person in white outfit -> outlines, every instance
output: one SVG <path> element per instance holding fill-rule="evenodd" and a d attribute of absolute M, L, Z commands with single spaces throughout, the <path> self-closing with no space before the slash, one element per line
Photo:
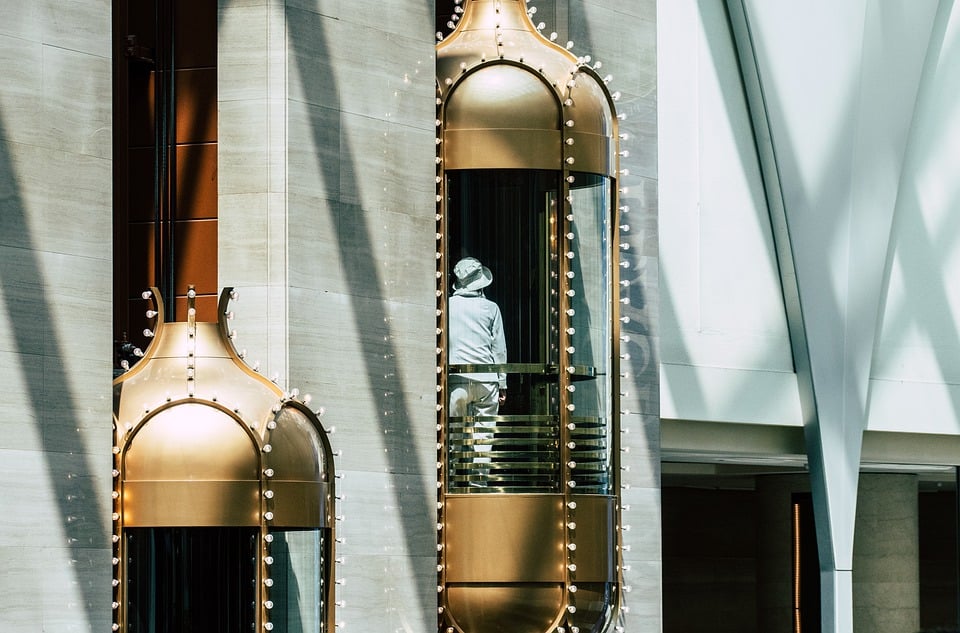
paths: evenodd
<path fill-rule="evenodd" d="M 493 365 L 506 363 L 506 347 L 500 310 L 497 304 L 485 297 L 483 290 L 492 283 L 492 273 L 475 258 L 468 257 L 459 261 L 454 268 L 454 291 L 448 302 L 449 365 Z M 506 373 L 500 372 L 465 373 L 451 374 L 449 380 L 451 417 L 472 416 L 496 416 L 506 399 Z M 468 450 L 474 454 L 471 460 L 474 464 L 484 464 L 474 469 L 469 486 L 486 488 L 490 473 L 488 466 L 492 460 L 487 454 L 491 449 L 496 422 L 480 418 L 467 425 L 473 427 Z"/>
<path fill-rule="evenodd" d="M 455 280 L 453 293 L 448 302 L 449 365 L 478 365 L 505 364 L 507 355 L 501 314 L 498 305 L 485 297 L 483 290 L 492 283 L 492 273 L 473 256 L 459 260 L 454 269 Z M 495 416 L 506 399 L 506 374 L 502 372 L 450 374 L 450 416 Z"/>

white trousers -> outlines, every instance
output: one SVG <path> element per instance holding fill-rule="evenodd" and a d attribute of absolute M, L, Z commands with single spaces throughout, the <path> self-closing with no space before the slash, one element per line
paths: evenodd
<path fill-rule="evenodd" d="M 450 416 L 454 417 L 471 416 L 493 416 L 498 415 L 499 405 L 499 383 L 489 383 L 470 380 L 450 382 Z"/>

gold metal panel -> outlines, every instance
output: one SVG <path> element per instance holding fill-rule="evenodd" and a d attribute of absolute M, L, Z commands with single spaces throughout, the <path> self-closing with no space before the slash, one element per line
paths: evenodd
<path fill-rule="evenodd" d="M 548 633 L 554 631 L 565 611 L 566 601 L 564 586 L 560 584 L 499 584 L 483 586 L 471 586 L 449 585 L 446 590 L 446 616 L 462 633 Z"/>
<path fill-rule="evenodd" d="M 489 494 L 485 495 L 447 495 L 445 503 L 445 570 L 447 583 L 466 583 L 565 582 L 564 515 L 562 495 Z"/>
<path fill-rule="evenodd" d="M 316 482 L 324 481 L 325 471 L 322 440 L 319 433 L 304 413 L 296 408 L 285 406 L 276 415 L 276 427 L 270 424 L 264 441 L 271 446 L 271 451 L 264 456 L 265 467 L 271 467 L 275 472 L 275 478 L 281 480 Z"/>
<path fill-rule="evenodd" d="M 444 113 L 444 130 L 511 128 L 541 130 L 560 130 L 560 104 L 557 95 L 542 78 L 527 68 L 512 64 L 488 64 L 465 76 L 450 93 Z"/>
<path fill-rule="evenodd" d="M 332 526 L 332 519 L 329 515 L 328 503 L 329 493 L 327 484 L 315 482 L 297 482 L 271 481 L 266 488 L 274 493 L 270 506 L 275 516 L 269 523 L 271 527 L 284 528 L 323 528 Z"/>
<path fill-rule="evenodd" d="M 566 135 L 575 142 L 567 148 L 567 154 L 576 161 L 569 167 L 573 171 L 584 172 L 608 176 L 616 178 L 617 165 L 614 146 L 611 138 L 594 134 L 579 132 L 571 132 Z"/>
<path fill-rule="evenodd" d="M 220 409 L 198 402 L 181 402 L 160 410 L 137 429 L 123 455 L 124 477 L 127 481 L 211 481 L 256 480 L 259 476 L 259 449 L 241 423 Z"/>
<path fill-rule="evenodd" d="M 569 518 L 577 524 L 573 531 L 577 548 L 570 558 L 577 566 L 573 579 L 576 583 L 601 582 L 617 582 L 615 540 L 615 498 L 601 495 L 574 495 L 570 498 L 577 504 L 575 510 L 570 511 Z"/>
<path fill-rule="evenodd" d="M 444 169 L 534 169 L 557 170 L 562 169 L 561 132 L 548 130 L 500 129 L 451 130 L 444 133 Z"/>
<path fill-rule="evenodd" d="M 614 133 L 614 117 L 609 95 L 601 79 L 588 67 L 581 67 L 575 77 L 569 92 L 569 101 L 565 113 L 576 120 L 577 127 L 580 131 L 603 136 L 612 137 Z"/>
<path fill-rule="evenodd" d="M 184 526 L 189 527 L 212 526 L 259 526 L 260 498 L 259 481 L 128 481 L 123 483 L 122 490 L 123 519 L 124 527 L 153 527 Z"/>
<path fill-rule="evenodd" d="M 163 336 L 157 336 L 151 344 L 149 350 L 151 358 L 187 358 L 194 354 L 196 339 L 190 337 L 190 329 L 187 322 L 170 322 L 164 324 Z"/>
<path fill-rule="evenodd" d="M 570 52 L 537 33 L 526 12 L 526 6 L 523 0 L 472 0 L 465 4 L 463 16 L 455 30 L 437 46 L 437 75 L 441 92 L 447 89 L 447 79 L 454 80 L 464 72 L 485 61 L 502 59 L 520 61 L 540 73 L 552 84 L 562 86 L 577 64 L 577 58 Z"/>

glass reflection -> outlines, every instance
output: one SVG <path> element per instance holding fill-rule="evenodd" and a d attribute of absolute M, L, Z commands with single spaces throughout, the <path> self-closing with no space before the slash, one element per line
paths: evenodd
<path fill-rule="evenodd" d="M 572 218 L 568 228 L 568 245 L 575 255 L 571 260 L 570 305 L 574 312 L 569 320 L 576 333 L 571 339 L 573 350 L 570 357 L 574 366 L 583 367 L 584 379 L 575 381 L 571 401 L 575 406 L 574 421 L 576 428 L 572 435 L 577 447 L 572 456 L 577 465 L 573 472 L 579 492 L 607 493 L 610 479 L 610 465 L 609 448 L 611 444 L 609 419 L 612 406 L 610 366 L 612 357 L 611 279 L 612 275 L 610 214 L 612 191 L 610 179 L 596 175 L 576 173 L 570 190 Z"/>
<path fill-rule="evenodd" d="M 327 565 L 323 530 L 315 529 L 299 530 L 278 530 L 273 532 L 274 539 L 269 550 L 274 562 L 270 567 L 270 574 L 274 584 L 270 592 L 271 607 L 268 611 L 268 618 L 274 625 L 274 630 L 289 633 L 315 633 L 324 631 L 324 617 L 325 569 Z"/>

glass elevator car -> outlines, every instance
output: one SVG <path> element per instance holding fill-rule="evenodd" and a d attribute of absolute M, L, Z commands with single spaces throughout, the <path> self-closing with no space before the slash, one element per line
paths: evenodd
<path fill-rule="evenodd" d="M 438 45 L 437 153 L 438 521 L 439 632 L 446 633 L 565 633 L 614 631 L 620 603 L 619 530 L 619 399 L 617 122 L 611 97 L 592 66 L 538 34 L 521 0 L 469 0 L 457 28 Z M 451 300 L 463 286 L 454 269 L 463 258 L 474 258 L 490 270 L 492 281 L 475 292 L 498 306 L 506 349 L 506 358 L 461 362 L 460 345 Z M 491 377 L 505 377 L 506 398 L 498 407 L 465 408 L 450 401 L 469 380 L 494 387 Z"/>
<path fill-rule="evenodd" d="M 218 323 L 195 322 L 194 293 L 190 288 L 187 321 L 164 323 L 162 304 L 156 290 L 144 294 L 156 302 L 146 315 L 154 324 L 145 334 L 153 339 L 139 361 L 114 381 L 114 582 L 114 630 L 129 633 L 224 633 L 274 631 L 289 633 L 324 633 L 333 631 L 333 459 L 327 436 L 315 413 L 297 393 L 287 393 L 246 365 L 233 347 L 228 323 L 230 288 L 221 293 Z"/>

